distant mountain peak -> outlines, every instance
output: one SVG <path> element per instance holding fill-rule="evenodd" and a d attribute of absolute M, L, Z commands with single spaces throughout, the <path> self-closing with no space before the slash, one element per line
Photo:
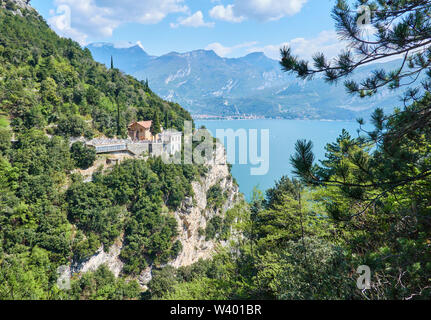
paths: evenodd
<path fill-rule="evenodd" d="M 264 52 L 254 52 L 250 53 L 242 58 L 245 59 L 251 59 L 255 60 L 262 59 L 266 59 L 275 60 L 273 59 L 272 59 L 267 56 L 266 56 Z"/>
<path fill-rule="evenodd" d="M 266 57 L 265 53 L 263 52 L 254 52 L 250 53 L 247 55 L 245 56 L 248 57 Z"/>
<path fill-rule="evenodd" d="M 113 43 L 107 42 L 95 42 L 90 44 L 86 47 L 99 48 L 106 47 L 110 48 L 119 49 L 124 49 L 139 48 L 144 51 L 145 51 L 143 46 L 140 41 L 136 43 L 130 42 L 117 42 Z"/>
<path fill-rule="evenodd" d="M 327 84 L 323 79 L 316 78 L 313 82 L 301 81 L 292 75 L 283 72 L 277 60 L 267 57 L 264 52 L 252 52 L 245 56 L 236 58 L 222 58 L 212 50 L 201 49 L 188 52 L 173 52 L 157 57 L 150 57 L 143 55 L 141 49 L 132 49 L 122 50 L 105 47 L 91 51 L 96 59 L 109 67 L 111 54 L 114 56 L 115 66 L 141 80 L 148 79 L 153 91 L 166 99 L 177 102 L 184 106 L 194 114 L 214 114 L 225 116 L 240 114 L 250 114 L 269 117 L 324 119 L 354 119 L 372 112 L 376 104 L 384 108 L 394 105 L 394 99 L 398 101 L 396 97 L 378 97 L 374 102 L 362 100 L 354 100 L 341 89 Z M 365 70 L 358 68 L 357 73 L 366 74 L 370 72 L 369 68 Z"/>
<path fill-rule="evenodd" d="M 214 50 L 198 49 L 199 50 L 195 50 L 191 52 L 201 53 L 208 54 L 217 55 L 215 51 Z"/>
<path fill-rule="evenodd" d="M 156 58 L 157 59 L 161 61 L 169 60 L 174 59 L 179 59 L 187 61 L 194 61 L 192 60 L 200 61 L 205 61 L 209 59 L 212 60 L 222 60 L 222 58 L 216 54 L 213 50 L 207 50 L 200 49 L 192 51 L 180 53 L 175 51 L 165 54 Z"/>
<path fill-rule="evenodd" d="M 89 47 L 94 48 L 109 47 L 113 47 L 115 46 L 111 43 L 105 42 L 93 42 L 95 43 L 91 43 L 86 46 Z"/>
<path fill-rule="evenodd" d="M 183 57 L 202 56 L 202 55 L 209 56 L 215 56 L 220 57 L 212 50 L 197 49 L 189 52 L 185 52 L 181 53 L 174 51 L 173 51 L 163 56 L 176 56 Z"/>
<path fill-rule="evenodd" d="M 217 54 L 214 50 L 201 49 L 191 50 L 193 51 L 184 52 L 172 51 L 168 53 L 164 54 L 158 57 L 178 57 L 182 58 L 193 57 L 198 57 L 202 56 L 209 57 L 224 59 L 267 59 L 274 60 L 266 56 L 264 52 L 253 52 L 243 57 L 235 58 L 224 58 Z M 125 49 L 140 49 L 146 53 L 145 49 L 140 41 L 135 43 L 129 42 L 117 42 L 113 43 L 107 42 L 95 42 L 88 45 L 87 47 L 92 49 L 97 48 L 101 48 L 118 49 L 118 50 Z"/>
<path fill-rule="evenodd" d="M 181 54 L 179 52 L 173 51 L 171 52 L 170 52 L 164 55 L 165 56 L 181 56 Z"/>
<path fill-rule="evenodd" d="M 199 56 L 214 57 L 221 58 L 214 50 L 210 50 L 198 49 L 200 50 L 195 50 L 189 53 L 193 56 Z"/>

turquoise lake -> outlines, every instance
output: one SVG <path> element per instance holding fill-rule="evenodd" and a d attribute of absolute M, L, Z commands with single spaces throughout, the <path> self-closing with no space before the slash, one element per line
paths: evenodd
<path fill-rule="evenodd" d="M 306 120 L 210 120 L 206 121 L 195 121 L 197 127 L 205 126 L 215 137 L 217 129 L 231 129 L 235 130 L 242 129 L 258 129 L 258 137 L 260 137 L 262 129 L 269 129 L 270 136 L 269 143 L 269 170 L 267 174 L 262 176 L 254 176 L 250 174 L 250 168 L 255 166 L 249 164 L 243 165 L 239 164 L 238 156 L 234 165 L 233 163 L 232 173 L 238 182 L 241 191 L 250 201 L 254 187 L 264 191 L 274 186 L 275 182 L 285 175 L 293 178 L 292 169 L 289 159 L 294 153 L 295 142 L 300 139 L 312 140 L 314 144 L 314 152 L 317 160 L 322 160 L 325 156 L 325 148 L 326 144 L 334 142 L 341 133 L 344 128 L 353 136 L 357 138 L 359 125 L 356 121 L 328 121 Z M 237 154 L 239 149 L 237 146 Z"/>

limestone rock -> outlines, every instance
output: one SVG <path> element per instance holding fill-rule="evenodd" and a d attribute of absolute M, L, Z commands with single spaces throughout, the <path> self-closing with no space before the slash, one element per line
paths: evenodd
<path fill-rule="evenodd" d="M 234 183 L 229 171 L 224 151 L 224 149 L 217 154 L 217 161 L 211 166 L 209 171 L 205 177 L 199 182 L 192 182 L 195 206 L 190 199 L 186 199 L 180 209 L 174 214 L 180 228 L 179 232 L 180 234 L 178 238 L 182 243 L 183 249 L 177 258 L 169 264 L 176 268 L 190 265 L 197 262 L 200 259 L 210 259 L 218 245 L 227 245 L 223 242 L 211 241 L 206 241 L 205 235 L 200 235 L 200 231 L 206 229 L 207 222 L 217 214 L 223 215 L 234 206 L 239 196 L 239 188 Z M 217 213 L 207 208 L 207 191 L 216 184 L 219 184 L 223 191 L 227 193 L 228 198 L 221 211 Z"/>
<path fill-rule="evenodd" d="M 105 252 L 103 245 L 99 249 L 96 254 L 89 259 L 84 262 L 80 263 L 76 263 L 72 265 L 72 274 L 78 273 L 83 274 L 90 271 L 94 271 L 98 269 L 102 265 L 106 265 L 117 278 L 119 276 L 123 268 L 123 263 L 120 259 L 121 250 L 123 246 L 123 239 L 118 239 L 114 245 L 109 249 L 109 252 Z"/>
<path fill-rule="evenodd" d="M 224 150 L 217 155 L 217 161 L 209 166 L 206 176 L 197 181 L 192 182 L 194 197 L 185 198 L 179 210 L 173 213 L 179 225 L 179 233 L 178 240 L 181 241 L 183 249 L 177 258 L 168 264 L 176 268 L 184 266 L 188 266 L 195 263 L 200 259 L 206 259 L 211 258 L 214 253 L 217 246 L 227 246 L 226 242 L 221 242 L 216 240 L 206 241 L 205 235 L 200 233 L 207 228 L 207 221 L 217 215 L 224 216 L 226 211 L 234 207 L 237 202 L 241 197 L 238 186 L 234 182 L 230 174 L 225 155 Z M 116 277 L 120 275 L 123 269 L 123 262 L 119 259 L 123 245 L 123 238 L 119 238 L 116 242 L 109 250 L 109 252 L 105 252 L 103 246 L 98 250 L 96 254 L 86 261 L 72 264 L 71 271 L 72 274 L 83 274 L 89 271 L 97 270 L 100 266 L 104 264 L 113 272 Z M 221 209 L 216 211 L 212 209 L 207 208 L 207 194 L 210 188 L 217 184 L 219 185 L 227 196 L 227 200 Z M 152 273 L 153 267 L 151 264 L 147 269 L 143 271 L 137 279 L 142 288 L 146 289 L 148 284 L 152 278 Z"/>

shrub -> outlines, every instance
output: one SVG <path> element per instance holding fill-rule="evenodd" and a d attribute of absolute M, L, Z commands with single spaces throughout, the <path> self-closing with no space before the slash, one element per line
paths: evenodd
<path fill-rule="evenodd" d="M 80 142 L 77 142 L 72 145 L 71 150 L 71 154 L 78 168 L 85 170 L 87 169 L 93 165 L 95 160 L 96 160 L 96 151 L 92 148 L 87 147 L 84 143 Z"/>
<path fill-rule="evenodd" d="M 71 115 L 73 116 L 64 117 L 59 120 L 57 128 L 57 134 L 64 136 L 71 137 L 80 137 L 84 135 L 84 134 L 88 129 L 87 125 L 83 119 L 79 116 L 75 115 Z"/>

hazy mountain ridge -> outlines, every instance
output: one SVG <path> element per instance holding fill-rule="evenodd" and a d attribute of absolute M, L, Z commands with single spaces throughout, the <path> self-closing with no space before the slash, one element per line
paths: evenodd
<path fill-rule="evenodd" d="M 213 51 L 200 50 L 184 53 L 172 52 L 158 57 L 150 56 L 138 45 L 127 48 L 116 48 L 111 44 L 92 44 L 88 46 L 96 60 L 108 64 L 112 55 L 118 68 L 142 80 L 148 79 L 152 89 L 165 99 L 178 102 L 194 115 L 232 116 L 237 115 L 253 115 L 271 118 L 278 117 L 291 119 L 296 118 L 344 120 L 366 117 L 378 106 L 390 111 L 400 105 L 399 92 L 382 91 L 376 97 L 364 99 L 348 95 L 342 85 L 329 85 L 322 78 L 311 81 L 302 81 L 289 74 L 282 72 L 278 61 L 268 58 L 262 53 L 253 53 L 240 58 L 222 58 Z M 396 64 L 396 60 L 379 65 L 376 64 L 359 69 L 353 78 L 364 79 L 373 69 L 381 67 L 391 71 Z"/>

